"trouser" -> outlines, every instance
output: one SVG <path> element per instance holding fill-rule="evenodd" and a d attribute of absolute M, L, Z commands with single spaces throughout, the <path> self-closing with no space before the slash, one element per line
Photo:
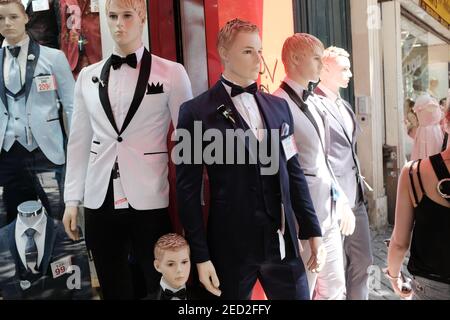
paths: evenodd
<path fill-rule="evenodd" d="M 219 279 L 222 293 L 220 298 L 228 300 L 250 300 L 253 288 L 257 280 L 259 280 L 269 300 L 309 300 L 309 295 L 307 281 L 304 267 L 300 258 L 295 257 L 292 245 L 286 239 L 286 257 L 281 260 L 279 239 L 276 228 L 273 223 L 269 223 L 262 225 L 255 223 L 248 232 L 251 236 L 250 245 L 246 246 L 247 253 L 242 260 L 235 257 L 230 254 L 224 255 L 213 248 L 211 249 L 212 261 L 216 269 Z M 263 216 L 263 214 L 256 213 L 255 216 Z"/>
<path fill-rule="evenodd" d="M 309 288 L 312 299 L 317 300 L 341 300 L 345 299 L 345 277 L 343 257 L 343 252 L 342 239 L 338 223 L 335 221 L 323 232 L 322 241 L 327 254 L 323 269 L 318 273 L 313 273 L 307 270 L 306 270 Z M 311 256 L 311 252 L 308 240 L 302 240 L 301 242 L 303 249 L 301 253 L 301 257 L 304 263 L 306 269 L 306 265 Z"/>
<path fill-rule="evenodd" d="M 432 280 L 422 277 L 417 276 L 413 276 L 414 280 L 413 281 L 413 289 L 414 293 L 413 298 L 415 300 L 450 300 L 450 284 L 445 283 Z"/>
<path fill-rule="evenodd" d="M 153 251 L 154 245 L 159 237 L 172 231 L 167 208 L 151 210 L 136 210 L 132 208 L 114 210 L 112 181 L 111 179 L 103 205 L 97 209 L 85 208 L 85 233 L 87 248 L 91 250 L 102 293 L 103 299 L 132 299 L 139 298 L 148 293 L 154 292 L 159 286 L 161 276 L 155 269 L 153 264 L 154 256 Z M 143 274 L 146 292 L 141 292 L 143 288 L 135 288 L 140 283 L 136 279 L 136 274 Z M 139 290 L 140 296 L 135 296 Z"/>
<path fill-rule="evenodd" d="M 367 211 L 363 201 L 361 200 L 353 210 L 355 215 L 355 230 L 353 234 L 344 238 L 344 252 L 346 284 L 346 294 L 347 300 L 368 300 L 369 293 L 368 284 L 368 269 L 373 263 L 369 223 Z"/>
<path fill-rule="evenodd" d="M 10 223 L 16 218 L 18 205 L 25 201 L 34 200 L 40 200 L 50 216 L 57 219 L 61 219 L 64 210 L 63 197 L 64 173 L 65 165 L 57 165 L 48 160 L 41 150 L 38 148 L 30 152 L 16 141 L 8 152 L 1 150 L 0 155 L 0 186 L 3 186 L 3 193 L 2 197 L 3 203 L 6 213 L 6 223 Z M 53 173 L 58 185 L 56 196 L 45 192 L 38 175 L 45 172 L 49 172 Z"/>

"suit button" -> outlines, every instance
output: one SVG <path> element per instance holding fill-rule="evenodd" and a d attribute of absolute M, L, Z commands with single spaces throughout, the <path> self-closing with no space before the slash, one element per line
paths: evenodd
<path fill-rule="evenodd" d="M 119 136 L 117 139 L 117 140 L 119 143 L 123 141 L 123 138 Z"/>
<path fill-rule="evenodd" d="M 5 112 L 4 115 L 8 116 L 8 113 Z"/>

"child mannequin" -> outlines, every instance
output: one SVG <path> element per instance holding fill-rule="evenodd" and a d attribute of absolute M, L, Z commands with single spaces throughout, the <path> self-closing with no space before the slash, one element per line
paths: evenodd
<path fill-rule="evenodd" d="M 173 233 L 169 233 L 159 238 L 154 247 L 154 257 L 155 255 L 154 265 L 155 269 L 162 274 L 160 284 L 160 288 L 154 297 L 155 300 L 187 300 L 186 287 L 186 283 L 189 277 L 191 264 L 190 259 L 190 249 L 186 240 L 180 235 Z"/>

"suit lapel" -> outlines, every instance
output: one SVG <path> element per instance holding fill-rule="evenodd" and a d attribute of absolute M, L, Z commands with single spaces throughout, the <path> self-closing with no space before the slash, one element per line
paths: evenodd
<path fill-rule="evenodd" d="M 353 124 L 352 141 L 356 141 L 355 140 L 356 133 L 360 131 L 361 130 L 358 122 L 356 118 L 355 114 L 352 109 L 350 105 L 347 101 L 342 99 L 342 101 L 347 110 L 352 118 Z"/>
<path fill-rule="evenodd" d="M 233 117 L 235 121 L 235 124 L 221 116 L 224 121 L 231 123 L 234 129 L 240 129 L 247 130 L 246 125 L 243 123 L 245 122 L 240 115 L 231 98 L 221 81 L 219 80 L 213 88 L 213 97 L 215 98 L 215 102 L 214 106 L 216 109 L 222 104 L 226 107 L 232 110 Z"/>
<path fill-rule="evenodd" d="M 16 266 L 16 273 L 19 274 L 19 264 L 22 264 L 26 271 L 27 267 L 28 266 L 24 266 L 17 249 L 15 236 L 15 232 L 17 219 L 15 221 L 8 226 L 8 239 L 10 252 L 12 256 Z"/>
<path fill-rule="evenodd" d="M 340 111 L 334 110 L 338 108 L 337 107 L 336 105 L 335 108 L 331 108 L 328 104 L 324 104 L 326 108 L 333 118 L 335 118 L 339 125 L 341 127 L 344 134 L 349 143 L 352 144 L 352 141 L 347 132 L 344 126 L 343 121 L 343 120 L 340 114 L 338 115 L 336 114 Z M 332 103 L 336 104 L 333 102 L 332 102 Z"/>
<path fill-rule="evenodd" d="M 40 54 L 40 47 L 38 43 L 34 41 L 30 38 L 28 49 L 26 66 L 25 85 L 25 98 L 27 102 L 28 98 L 32 85 L 35 70 Z M 34 59 L 32 60 L 28 60 L 29 55 L 34 55 Z"/>
<path fill-rule="evenodd" d="M 216 84 L 213 90 L 213 97 L 216 98 L 214 106 L 216 109 L 223 104 L 227 109 L 228 107 L 232 110 L 232 114 L 235 121 L 235 125 L 230 121 L 226 119 L 221 115 L 220 116 L 223 120 L 231 124 L 233 129 L 238 130 L 236 129 L 241 129 L 245 132 L 250 129 L 243 118 L 241 116 L 239 112 L 235 106 L 230 96 L 223 85 L 220 80 Z M 249 139 L 244 138 L 242 135 L 237 135 L 241 141 L 245 146 L 248 153 L 249 151 L 250 157 L 256 159 L 249 146 Z M 251 131 L 252 137 L 256 138 Z"/>
<path fill-rule="evenodd" d="M 320 142 L 321 142 L 324 153 L 326 150 L 318 125 L 310 111 L 307 104 L 305 103 L 295 91 L 295 90 L 290 87 L 286 82 L 282 82 L 280 86 L 280 88 L 286 92 L 290 98 L 299 108 L 302 112 L 308 119 L 311 123 L 315 129 L 318 136 Z"/>
<path fill-rule="evenodd" d="M 118 135 L 123 133 L 131 121 L 138 109 L 142 101 L 146 91 L 151 70 L 151 54 L 145 49 L 142 57 L 138 80 L 131 105 L 129 109 L 121 129 L 119 131 L 112 112 L 108 91 L 108 85 L 111 66 L 111 57 L 106 61 L 101 72 L 100 78 L 105 84 L 104 86 L 99 83 L 99 97 L 103 108 L 111 124 Z"/>
<path fill-rule="evenodd" d="M 8 109 L 7 105 L 6 94 L 4 78 L 4 60 L 6 55 L 5 52 L 5 47 L 3 47 L 0 51 L 0 75 L 1 73 L 0 82 L 0 88 L 2 88 L 0 94 L 1 99 L 4 106 L 6 110 Z"/>
<path fill-rule="evenodd" d="M 101 72 L 100 79 L 106 85 L 102 85 L 102 83 L 99 83 L 99 96 L 101 103 L 106 115 L 117 134 L 120 134 L 116 124 L 112 111 L 108 93 L 108 84 L 109 76 L 111 65 L 111 57 L 104 64 Z"/>
<path fill-rule="evenodd" d="M 55 241 L 56 237 L 56 230 L 57 226 L 54 220 L 48 216 L 47 217 L 46 234 L 45 239 L 44 254 L 39 268 L 44 276 L 47 272 L 47 271 L 53 251 Z"/>
<path fill-rule="evenodd" d="M 266 126 L 265 130 L 276 129 L 280 129 L 276 127 L 272 121 L 275 117 L 272 112 L 270 107 L 266 102 L 266 101 L 259 91 L 255 94 L 255 98 L 257 102 L 261 115 Z"/>
<path fill-rule="evenodd" d="M 119 134 L 123 133 L 131 121 L 140 106 L 143 99 L 145 95 L 151 71 L 151 67 L 152 61 L 151 54 L 144 47 L 144 52 L 142 57 L 141 62 L 140 70 L 137 84 L 132 102 L 123 124 Z"/>

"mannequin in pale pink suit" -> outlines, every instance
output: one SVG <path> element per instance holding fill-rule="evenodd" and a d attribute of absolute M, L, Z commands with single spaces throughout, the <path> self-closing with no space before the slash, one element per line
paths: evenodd
<path fill-rule="evenodd" d="M 443 140 L 443 133 L 440 124 L 443 115 L 438 103 L 436 100 L 427 94 L 424 94 L 417 99 L 413 109 L 417 116 L 419 123 L 414 141 L 414 144 L 411 156 L 411 160 L 422 159 L 438 153 L 441 151 Z"/>

